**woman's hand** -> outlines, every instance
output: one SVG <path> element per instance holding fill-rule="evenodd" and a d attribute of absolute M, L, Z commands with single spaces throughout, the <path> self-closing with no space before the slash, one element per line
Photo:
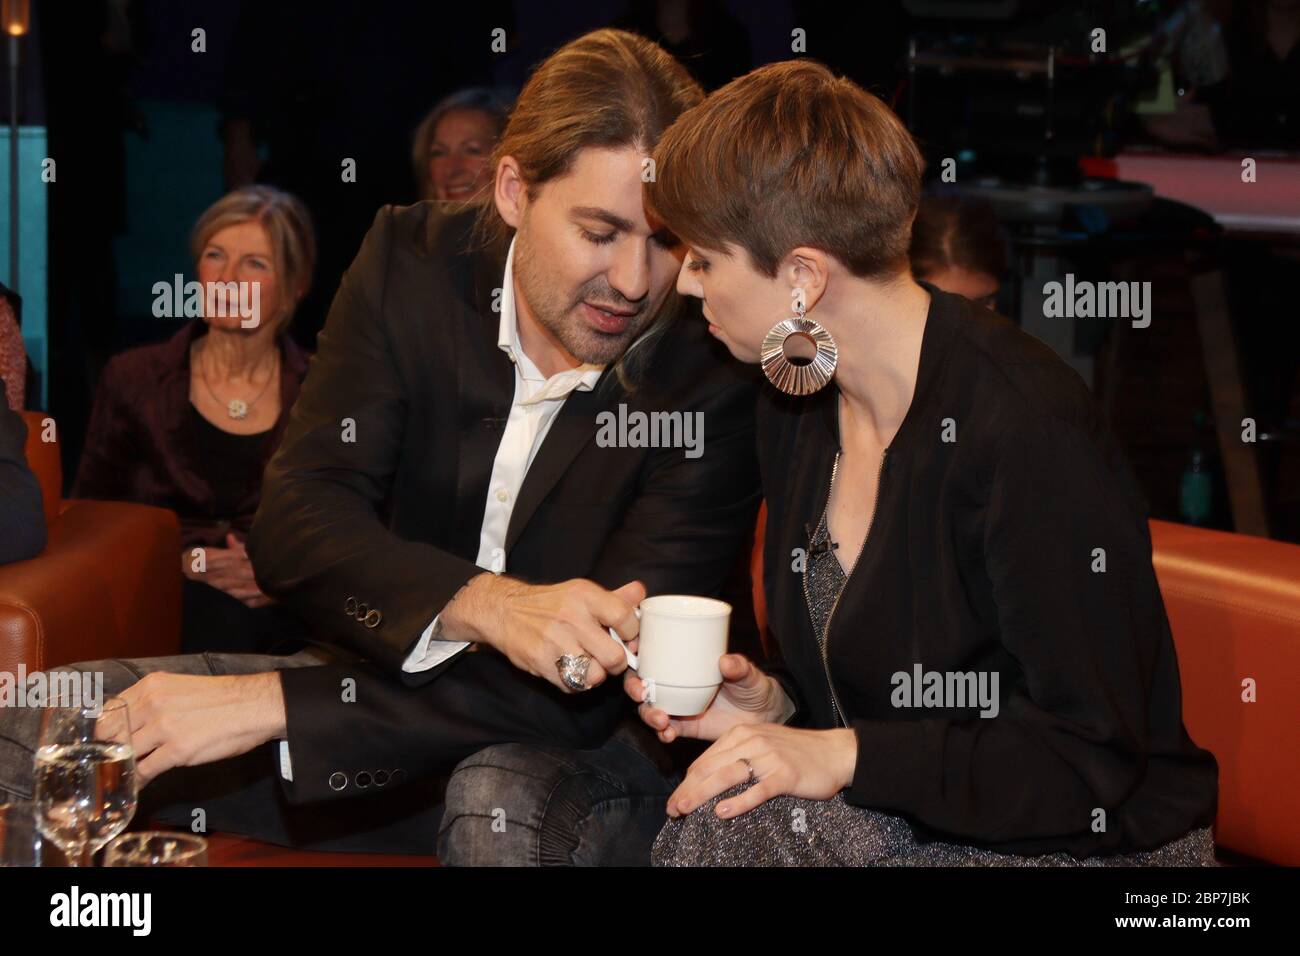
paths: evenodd
<path fill-rule="evenodd" d="M 263 593 L 257 585 L 251 564 L 244 545 L 233 532 L 228 532 L 226 538 L 227 548 L 204 547 L 205 570 L 197 571 L 193 568 L 194 547 L 182 552 L 182 570 L 187 577 L 219 589 L 244 603 L 251 608 L 258 608 L 272 603 L 272 599 Z"/>
<path fill-rule="evenodd" d="M 681 785 L 668 797 L 667 812 L 672 817 L 687 814 L 726 790 L 749 779 L 751 766 L 756 783 L 741 793 L 718 804 L 715 811 L 719 818 L 733 818 L 776 796 L 787 795 L 809 799 L 830 799 L 852 783 L 857 757 L 857 740 L 853 729 L 809 730 L 768 723 L 732 728 L 694 761 Z"/>
<path fill-rule="evenodd" d="M 644 702 L 645 683 L 631 670 L 625 674 L 624 687 L 627 694 L 640 705 L 639 712 L 644 722 L 657 732 L 661 742 L 669 743 L 678 737 L 715 740 L 736 726 L 769 723 L 779 720 L 786 706 L 787 698 L 780 685 L 742 654 L 726 654 L 718 660 L 724 682 L 707 710 L 699 715 L 688 717 L 671 717 L 663 710 Z"/>

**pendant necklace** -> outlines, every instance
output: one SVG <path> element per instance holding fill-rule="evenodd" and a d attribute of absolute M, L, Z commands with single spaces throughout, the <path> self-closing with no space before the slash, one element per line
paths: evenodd
<path fill-rule="evenodd" d="M 236 420 L 244 419 L 255 404 L 266 392 L 275 376 L 273 372 L 256 396 L 252 400 L 247 402 L 238 398 L 233 398 L 224 403 L 229 417 Z M 199 375 L 212 398 L 218 405 L 223 403 L 212 388 L 200 363 L 199 368 Z M 201 348 L 196 351 L 201 353 Z"/>

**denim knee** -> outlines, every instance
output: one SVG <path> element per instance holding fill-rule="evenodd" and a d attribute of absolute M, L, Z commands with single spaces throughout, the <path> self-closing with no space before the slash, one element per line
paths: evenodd
<path fill-rule="evenodd" d="M 650 846 L 664 819 L 664 800 L 672 785 L 649 760 L 621 741 L 613 740 L 593 752 L 512 744 L 492 746 L 462 761 L 449 780 L 438 847 L 439 856 L 446 865 L 509 866 L 648 865 Z"/>

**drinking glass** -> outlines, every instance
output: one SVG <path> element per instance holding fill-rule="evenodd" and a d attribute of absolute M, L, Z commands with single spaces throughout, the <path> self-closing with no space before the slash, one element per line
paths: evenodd
<path fill-rule="evenodd" d="M 119 698 L 108 698 L 101 707 L 50 708 L 43 714 L 41 736 L 35 760 L 35 783 L 38 825 L 43 835 L 62 850 L 71 866 L 90 866 L 96 851 L 126 828 L 137 808 L 137 794 L 134 751 L 132 747 L 127 703 Z"/>

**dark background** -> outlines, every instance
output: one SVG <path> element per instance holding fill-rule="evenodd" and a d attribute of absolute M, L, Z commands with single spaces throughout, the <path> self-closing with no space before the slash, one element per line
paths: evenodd
<path fill-rule="evenodd" d="M 247 120 L 257 129 L 263 164 L 259 177 L 301 195 L 314 214 L 322 250 L 316 285 L 297 316 L 294 335 L 310 346 L 339 280 L 379 205 L 416 199 L 408 159 L 411 132 L 436 99 L 456 88 L 484 83 L 520 87 L 531 66 L 560 44 L 597 26 L 619 25 L 661 40 L 656 3 L 633 0 L 402 2 L 339 0 L 85 0 L 75 3 L 35 0 L 32 52 L 26 65 L 22 122 L 48 125 L 51 155 L 59 159 L 59 187 L 50 191 L 49 259 L 50 411 L 60 424 L 69 480 L 75 467 L 99 369 L 118 350 L 169 336 L 176 324 L 150 315 L 153 282 L 193 272 L 186 236 L 198 214 L 225 191 L 223 135 L 230 121 Z M 690 2 L 690 36 L 669 46 L 710 90 L 756 65 L 791 56 L 791 30 L 806 30 L 807 54 L 852 77 L 904 114 L 908 85 L 904 62 L 909 36 L 1005 37 L 1029 24 L 1077 42 L 1091 24 L 1106 24 L 1117 39 L 1150 27 L 1154 13 L 1173 14 L 1180 4 L 1135 2 L 1023 3 L 1020 23 L 914 16 L 895 0 L 850 4 L 766 0 Z M 1110 394 L 1109 415 L 1149 497 L 1153 517 L 1178 520 L 1180 481 L 1197 446 L 1210 461 L 1217 486 L 1212 526 L 1233 527 L 1211 430 L 1194 422 L 1211 404 L 1181 256 L 1174 252 L 1148 254 L 1133 277 L 1153 281 L 1156 321 L 1112 363 L 1109 338 L 1098 343 L 1098 392 Z M 1274 536 L 1300 541 L 1300 404 L 1294 238 L 1273 243 L 1226 244 L 1221 252 L 1250 407 L 1272 440 L 1259 451 Z M 1298 48 L 1280 62 L 1258 54 L 1258 2 L 1210 2 L 1234 57 L 1233 81 L 1196 94 L 1213 109 L 1223 139 L 1207 152 L 1297 148 Z M 1069 124 L 1090 134 L 1071 149 L 1103 155 L 1143 139 L 1143 131 L 1123 114 L 1124 94 L 1101 103 L 1080 99 Z M 946 125 L 978 133 L 1014 117 L 1017 106 L 994 98 Z M 358 183 L 340 183 L 341 158 L 357 159 Z M 491 30 L 507 31 L 507 53 L 490 52 Z M 191 51 L 193 29 L 206 30 L 206 52 Z M 949 144 L 933 141 L 928 132 L 921 140 L 931 158 Z"/>

